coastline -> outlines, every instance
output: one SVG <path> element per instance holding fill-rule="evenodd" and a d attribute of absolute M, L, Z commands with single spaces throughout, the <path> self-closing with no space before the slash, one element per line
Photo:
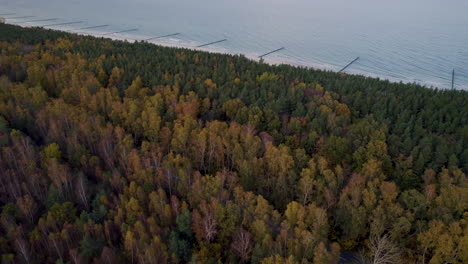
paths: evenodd
<path fill-rule="evenodd" d="M 220 48 L 213 48 L 192 46 L 192 45 L 181 43 L 173 43 L 177 39 L 172 39 L 172 42 L 159 40 L 151 40 L 146 42 L 156 45 L 164 47 L 180 48 L 192 50 L 196 51 L 200 51 L 218 54 L 235 55 L 242 55 L 248 59 L 256 62 L 260 62 L 260 58 L 254 54 L 250 54 L 242 53 L 232 52 L 226 49 Z M 141 35 L 133 35 L 125 34 L 129 36 L 125 36 L 124 34 L 119 35 L 96 32 L 97 31 L 80 32 L 57 29 L 49 29 L 62 31 L 74 34 L 96 37 L 100 38 L 101 37 L 121 41 L 125 41 L 131 43 L 135 43 L 140 41 L 144 41 Z M 302 63 L 296 61 L 277 58 L 268 57 L 263 59 L 263 62 L 272 65 L 278 65 L 285 64 L 293 66 L 300 67 L 310 68 L 318 70 L 328 70 L 333 71 L 331 64 L 327 67 L 315 67 L 306 65 Z M 172 38 L 167 38 L 170 40 Z M 139 37 L 140 39 L 136 38 Z"/>
<path fill-rule="evenodd" d="M 54 30 L 85 36 L 90 36 L 98 38 L 104 38 L 132 43 L 138 42 L 150 37 L 136 34 L 123 34 L 102 32 L 90 30 L 86 31 L 81 31 L 62 28 L 42 27 L 36 25 L 26 26 L 12 22 L 7 19 L 4 23 L 26 28 L 32 28 L 37 27 L 49 30 Z M 145 42 L 164 47 L 180 48 L 217 54 L 236 55 L 241 55 L 250 60 L 255 62 L 259 62 L 262 60 L 255 54 L 244 53 L 238 52 L 233 52 L 222 48 L 196 47 L 197 43 L 193 42 L 191 46 L 189 43 L 174 43 L 179 40 L 176 38 L 167 38 L 172 41 L 157 40 L 155 39 Z M 263 58 L 262 62 L 271 65 L 286 65 L 308 69 L 309 69 L 339 73 L 337 69 L 342 67 L 340 66 L 331 64 L 321 63 L 302 62 L 297 60 L 286 58 L 280 55 Z M 415 84 L 430 89 L 451 90 L 447 88 L 443 88 L 440 83 L 433 83 L 416 79 L 411 80 L 407 78 L 400 78 L 376 74 L 362 70 L 353 69 L 349 72 L 343 72 L 342 74 L 363 76 L 364 77 L 377 79 L 383 81 L 388 81 L 392 83 Z M 455 90 L 468 90 L 468 87 L 463 86 Z"/>

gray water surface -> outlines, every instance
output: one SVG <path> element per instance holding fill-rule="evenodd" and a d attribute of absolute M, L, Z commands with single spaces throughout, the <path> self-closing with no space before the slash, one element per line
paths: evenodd
<path fill-rule="evenodd" d="M 268 56 L 267 61 L 288 63 L 338 71 L 359 55 L 360 59 L 345 72 L 378 77 L 393 81 L 414 82 L 443 89 L 451 88 L 452 69 L 455 69 L 455 88 L 468 90 L 468 0 L 394 0 L 390 1 L 372 0 L 31 0 L 0 0 L 0 13 L 16 13 L 6 17 L 8 22 L 18 22 L 22 25 L 41 25 L 79 21 L 85 21 L 81 24 L 52 27 L 58 29 L 69 29 L 106 24 L 111 26 L 92 30 L 98 33 L 102 33 L 137 28 L 138 31 L 120 34 L 125 37 L 140 39 L 179 32 L 179 35 L 157 40 L 174 45 L 195 46 L 225 38 L 229 40 L 209 46 L 210 50 L 256 56 L 281 47 L 286 49 Z M 47 18 L 60 18 L 54 21 L 27 23 L 21 21 Z M 34 15 L 36 18 L 14 19 L 7 18 Z"/>

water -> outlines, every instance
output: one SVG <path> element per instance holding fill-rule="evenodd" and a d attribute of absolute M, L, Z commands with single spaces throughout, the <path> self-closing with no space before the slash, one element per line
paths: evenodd
<path fill-rule="evenodd" d="M 394 0 L 390 1 L 370 0 L 177 0 L 0 0 L 0 13 L 17 13 L 8 17 L 33 15 L 37 18 L 7 20 L 15 22 L 44 18 L 61 18 L 56 21 L 25 23 L 21 25 L 41 25 L 64 22 L 86 21 L 82 24 L 53 27 L 57 29 L 71 29 L 95 25 L 110 24 L 105 28 L 94 29 L 93 33 L 102 33 L 137 28 L 135 32 L 123 33 L 118 36 L 140 39 L 179 32 L 180 35 L 158 40 L 158 43 L 191 47 L 226 38 L 229 40 L 205 48 L 214 51 L 244 54 L 251 58 L 281 47 L 286 49 L 265 57 L 268 62 L 282 62 L 337 71 L 359 55 L 360 59 L 345 72 L 378 77 L 393 81 L 414 82 L 443 89 L 451 87 L 451 72 L 455 69 L 455 88 L 468 90 L 468 0 Z"/>

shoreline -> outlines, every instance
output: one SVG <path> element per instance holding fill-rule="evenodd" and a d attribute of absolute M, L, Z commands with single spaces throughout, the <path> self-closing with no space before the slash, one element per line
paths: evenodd
<path fill-rule="evenodd" d="M 27 26 L 9 22 L 7 18 L 5 23 L 25 28 L 32 28 L 36 27 L 48 30 L 54 30 L 74 34 L 99 38 L 105 38 L 113 40 L 122 41 L 133 43 L 144 41 L 145 38 L 140 35 L 122 34 L 114 33 L 110 34 L 106 32 L 90 31 L 80 31 L 62 28 L 62 29 L 41 27 L 35 25 Z M 257 55 L 253 54 L 234 52 L 225 49 L 207 48 L 201 48 L 187 44 L 170 42 L 158 40 L 145 41 L 145 42 L 162 47 L 179 48 L 225 55 L 241 55 L 250 60 L 258 63 L 262 60 Z M 269 57 L 263 58 L 263 63 L 274 66 L 285 65 L 308 69 L 333 72 L 339 74 L 338 70 L 333 69 L 340 66 L 323 63 L 314 63 L 302 62 L 291 59 L 284 58 L 278 57 Z M 451 90 L 450 88 L 440 88 L 441 84 L 426 82 L 426 84 L 415 80 L 404 79 L 400 78 L 375 74 L 361 70 L 355 70 L 354 68 L 353 72 L 344 72 L 340 74 L 364 76 L 362 77 L 372 78 L 392 83 L 415 84 L 428 89 Z M 468 88 L 463 86 L 454 90 L 466 91 Z M 176 38 L 167 38 L 176 41 Z"/>
<path fill-rule="evenodd" d="M 156 40 L 144 41 L 144 39 L 136 39 L 137 35 L 130 35 L 126 36 L 122 33 L 120 36 L 113 34 L 105 35 L 108 33 L 102 33 L 94 31 L 83 32 L 79 32 L 67 30 L 55 29 L 49 28 L 45 28 L 47 29 L 63 31 L 68 33 L 94 37 L 101 38 L 106 38 L 114 40 L 125 41 L 130 43 L 134 43 L 143 41 L 152 44 L 164 47 L 179 48 L 212 53 L 216 54 L 235 55 L 241 55 L 248 59 L 259 63 L 261 59 L 257 56 L 253 54 L 241 53 L 236 52 L 232 52 L 226 49 L 207 48 L 194 46 L 187 44 L 170 42 L 166 41 Z M 316 66 L 316 67 L 307 65 L 296 61 L 290 60 L 282 60 L 279 58 L 273 58 L 264 58 L 262 62 L 272 65 L 279 65 L 284 64 L 292 66 L 299 67 L 309 68 L 317 70 L 333 71 L 331 65 L 326 66 L 322 67 Z M 166 38 L 170 40 L 172 38 Z"/>

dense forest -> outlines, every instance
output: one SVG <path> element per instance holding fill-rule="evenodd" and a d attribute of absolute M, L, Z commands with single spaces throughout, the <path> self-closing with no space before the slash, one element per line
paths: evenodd
<path fill-rule="evenodd" d="M 2 263 L 332 263 L 468 263 L 468 92 L 427 88 L 414 84 L 393 83 L 377 79 L 283 65 L 275 66 L 249 60 L 242 56 L 215 54 L 192 50 L 163 47 L 144 42 L 130 43 L 42 29 L 0 24 L 0 253 Z"/>

